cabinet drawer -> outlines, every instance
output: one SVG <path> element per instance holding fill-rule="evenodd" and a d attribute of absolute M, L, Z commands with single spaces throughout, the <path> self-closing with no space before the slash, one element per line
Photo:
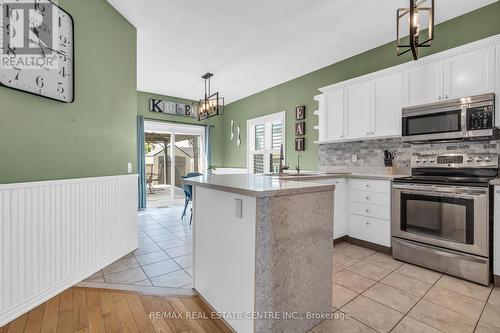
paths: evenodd
<path fill-rule="evenodd" d="M 353 214 L 376 218 L 381 219 L 385 219 L 390 220 L 390 206 L 379 206 L 367 204 L 356 203 L 350 202 L 348 205 L 348 210 L 349 214 Z"/>
<path fill-rule="evenodd" d="M 390 187 L 391 182 L 386 180 L 380 180 L 360 179 L 349 179 L 349 190 L 365 191 L 383 193 L 390 193 Z"/>
<path fill-rule="evenodd" d="M 376 219 L 362 216 L 358 215 L 349 215 L 349 236 L 366 241 L 389 247 L 391 246 L 390 221 L 386 220 Z"/>
<path fill-rule="evenodd" d="M 384 193 L 379 193 L 364 191 L 351 190 L 349 193 L 349 201 L 356 203 L 368 204 L 380 206 L 390 207 L 390 194 Z"/>

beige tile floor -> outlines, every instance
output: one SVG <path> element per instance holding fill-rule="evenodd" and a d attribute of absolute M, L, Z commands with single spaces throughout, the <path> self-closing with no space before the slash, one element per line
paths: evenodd
<path fill-rule="evenodd" d="M 324 321 L 313 329 L 313 333 L 342 332 L 500 332 L 500 288 L 486 287 L 398 261 L 387 255 L 344 242 L 334 246 L 332 310 L 335 314 L 333 319 Z M 86 282 L 126 285 L 180 288 L 192 288 L 191 231 L 188 217 L 181 221 L 182 205 L 171 202 L 169 207 L 149 209 L 139 213 L 138 223 L 139 233 L 139 248 L 133 252 L 90 277 Z"/>
<path fill-rule="evenodd" d="M 333 295 L 332 299 L 334 318 L 324 321 L 313 329 L 313 333 L 340 332 L 453 332 L 500 332 L 500 288 L 486 287 L 442 274 L 434 271 L 397 261 L 386 255 L 346 243 L 340 243 L 334 247 Z"/>
<path fill-rule="evenodd" d="M 192 288 L 192 267 L 191 248 L 192 234 L 189 222 L 189 212 L 183 220 L 180 219 L 183 208 L 182 201 L 170 201 L 168 207 L 160 208 L 150 208 L 138 213 L 138 222 L 139 248 L 88 278 L 83 282 L 102 283 L 108 286 L 113 284 L 142 286 L 147 286 L 177 288 Z"/>

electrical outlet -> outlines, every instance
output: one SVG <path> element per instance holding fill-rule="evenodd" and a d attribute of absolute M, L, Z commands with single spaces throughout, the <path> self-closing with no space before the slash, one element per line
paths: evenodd
<path fill-rule="evenodd" d="M 132 173 L 132 163 L 129 162 L 127 165 L 127 171 L 128 173 Z"/>
<path fill-rule="evenodd" d="M 351 158 L 352 163 L 357 163 L 358 158 L 357 155 L 358 154 L 353 154 Z"/>

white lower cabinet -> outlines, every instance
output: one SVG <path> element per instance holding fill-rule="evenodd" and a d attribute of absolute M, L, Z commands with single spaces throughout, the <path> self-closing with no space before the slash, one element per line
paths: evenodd
<path fill-rule="evenodd" d="M 368 217 L 359 215 L 349 214 L 349 236 L 354 238 L 389 247 L 391 246 L 390 224 L 390 220 L 385 220 Z"/>
<path fill-rule="evenodd" d="M 334 231 L 333 235 L 333 239 L 337 239 L 344 236 L 348 235 L 348 229 L 347 208 L 346 210 L 347 202 L 347 196 L 346 179 L 342 178 L 335 178 L 334 179 L 330 179 L 312 180 L 307 182 L 309 182 L 322 184 L 335 185 L 334 200 L 334 208 L 333 227 Z"/>
<path fill-rule="evenodd" d="M 348 220 L 348 235 L 354 238 L 389 247 L 391 246 L 390 222 L 391 218 L 390 211 L 391 204 L 390 199 L 391 181 L 387 180 L 357 179 L 349 179 L 348 184 L 348 198 L 347 202 Z"/>
<path fill-rule="evenodd" d="M 326 184 L 332 184 L 336 186 L 334 197 L 333 240 L 346 236 L 389 247 L 391 246 L 390 216 L 391 198 L 390 194 L 391 188 L 391 180 L 355 179 L 335 178 L 331 179 L 311 180 L 307 182 Z"/>
<path fill-rule="evenodd" d="M 495 186 L 494 201 L 494 224 L 493 228 L 494 234 L 493 244 L 494 250 L 493 256 L 494 266 L 493 270 L 495 275 L 500 276 L 500 186 Z"/>

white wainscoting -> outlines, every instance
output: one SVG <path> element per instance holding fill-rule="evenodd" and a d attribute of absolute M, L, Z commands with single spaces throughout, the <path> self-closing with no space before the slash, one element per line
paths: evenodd
<path fill-rule="evenodd" d="M 96 272 L 121 257 L 137 248 L 137 175 L 116 176 L 88 178 L 0 185 L 0 327 L 19 316 Z"/>

